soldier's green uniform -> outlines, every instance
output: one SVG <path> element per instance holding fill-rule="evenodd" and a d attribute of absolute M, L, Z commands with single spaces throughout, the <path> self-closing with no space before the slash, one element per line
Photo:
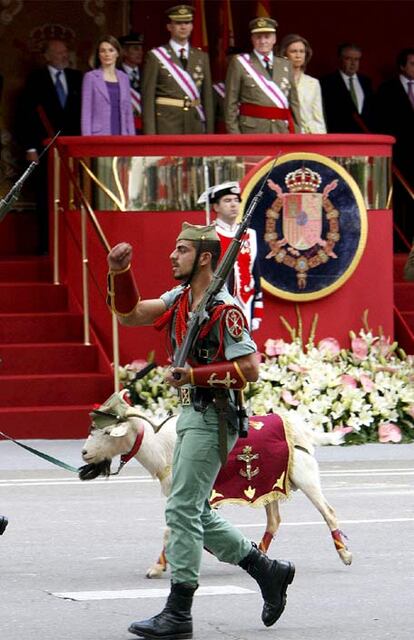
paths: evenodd
<path fill-rule="evenodd" d="M 237 565 L 251 550 L 251 541 L 224 519 L 215 511 L 211 509 L 208 502 L 215 479 L 221 466 L 219 453 L 218 416 L 213 404 L 208 402 L 205 411 L 196 411 L 193 403 L 183 407 L 177 423 L 177 440 L 174 453 L 172 490 L 167 502 L 166 520 L 171 532 L 167 548 L 167 558 L 171 566 L 173 582 L 184 582 L 197 583 L 202 551 L 204 545 L 221 560 Z M 231 360 L 256 352 L 256 346 L 245 328 L 239 340 L 234 339 L 224 325 L 224 359 Z M 211 363 L 219 343 L 219 325 L 224 319 L 216 322 L 211 332 L 202 343 L 197 345 L 196 360 L 202 356 L 202 364 Z M 160 296 L 169 308 L 184 289 L 178 287 Z M 232 449 L 238 436 L 238 426 L 235 422 L 228 427 L 228 452 Z M 216 296 L 217 303 L 237 304 L 225 289 Z"/>
<path fill-rule="evenodd" d="M 227 444 L 227 451 L 233 447 L 238 436 L 237 414 L 232 395 L 246 380 L 237 359 L 255 354 L 256 347 L 245 328 L 241 311 L 233 305 L 234 301 L 224 287 L 216 296 L 210 319 L 196 341 L 195 350 L 188 359 L 192 366 L 187 377 L 199 386 L 179 386 L 182 410 L 177 423 L 177 438 L 173 459 L 172 486 L 166 509 L 166 519 L 171 531 L 166 553 L 172 572 L 171 590 L 164 610 L 151 618 L 130 623 L 129 631 L 147 640 L 186 640 L 192 638 L 192 600 L 197 587 L 202 550 L 204 545 L 220 560 L 239 565 L 257 581 L 264 599 L 262 621 L 267 626 L 274 624 L 284 610 L 288 585 L 292 582 L 295 570 L 292 563 L 268 559 L 239 531 L 210 508 L 208 501 L 216 477 L 220 468 L 223 445 Z M 181 341 L 191 303 L 187 296 L 193 291 L 182 285 L 160 296 L 168 310 L 156 321 L 159 329 L 169 321 L 173 351 L 177 345 L 176 335 Z M 199 244 L 189 281 L 195 276 L 203 241 L 213 241 L 218 249 L 221 244 L 213 224 L 205 227 L 183 223 L 183 229 L 177 240 L 188 240 Z M 118 293 L 114 290 L 114 295 L 122 294 L 118 285 Z M 227 402 L 221 402 L 225 393 Z"/>
<path fill-rule="evenodd" d="M 172 45 L 172 40 L 167 44 L 163 45 L 161 54 L 158 47 L 148 52 L 144 66 L 142 83 L 143 121 L 143 129 L 145 134 L 162 134 L 171 135 L 213 133 L 214 129 L 214 122 L 213 99 L 210 66 L 208 55 L 200 49 L 188 46 L 188 56 L 184 62 L 178 56 Z M 178 5 L 167 10 L 168 19 L 177 23 L 193 21 L 193 7 L 186 5 Z M 188 72 L 197 89 L 200 98 L 195 98 L 187 80 L 180 84 L 174 77 L 174 72 L 171 68 L 171 63 L 176 66 L 179 76 L 183 77 L 183 72 Z M 200 108 L 204 113 L 204 122 L 200 114 Z"/>

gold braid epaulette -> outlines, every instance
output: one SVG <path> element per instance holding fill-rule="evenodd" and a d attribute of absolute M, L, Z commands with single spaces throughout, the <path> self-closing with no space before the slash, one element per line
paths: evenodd
<path fill-rule="evenodd" d="M 108 273 L 107 304 L 115 314 L 122 317 L 126 317 L 132 314 L 140 301 L 140 297 L 137 285 L 130 264 L 125 269 L 113 271 L 111 269 Z"/>

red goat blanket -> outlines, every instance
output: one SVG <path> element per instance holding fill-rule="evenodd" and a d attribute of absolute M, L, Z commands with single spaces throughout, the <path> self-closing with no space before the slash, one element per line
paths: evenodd
<path fill-rule="evenodd" d="M 288 497 L 290 489 L 289 478 L 289 469 L 291 462 L 293 447 L 291 438 L 287 426 L 278 414 L 271 414 L 264 416 L 254 416 L 249 419 L 249 430 L 247 438 L 239 438 L 234 448 L 229 454 L 226 465 L 221 469 L 216 479 L 210 499 L 211 506 L 216 507 L 223 504 L 247 504 L 251 506 L 258 507 L 275 500 Z"/>

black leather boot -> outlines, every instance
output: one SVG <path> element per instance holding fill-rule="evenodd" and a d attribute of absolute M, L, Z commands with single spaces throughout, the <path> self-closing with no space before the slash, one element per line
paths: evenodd
<path fill-rule="evenodd" d="M 255 579 L 259 586 L 264 600 L 264 604 L 261 618 L 265 626 L 269 627 L 277 621 L 283 612 L 286 604 L 286 593 L 288 585 L 293 581 L 295 570 L 293 563 L 284 561 L 271 560 L 254 546 L 252 546 L 251 552 L 238 564 L 245 570 Z"/>
<path fill-rule="evenodd" d="M 4 532 L 8 524 L 8 519 L 4 516 L 0 516 L 0 534 L 1 536 Z"/>
<path fill-rule="evenodd" d="M 170 593 L 163 611 L 159 614 L 149 619 L 131 623 L 129 631 L 134 634 L 147 639 L 180 640 L 188 640 L 192 638 L 192 621 L 191 610 L 194 593 L 199 586 L 187 583 L 172 583 Z"/>

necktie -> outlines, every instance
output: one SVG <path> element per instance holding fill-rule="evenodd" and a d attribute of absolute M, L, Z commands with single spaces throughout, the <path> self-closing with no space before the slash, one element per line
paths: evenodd
<path fill-rule="evenodd" d="M 139 80 L 138 71 L 137 69 L 133 69 L 130 77 L 130 81 L 131 87 L 137 91 L 139 91 Z"/>
<path fill-rule="evenodd" d="M 410 100 L 411 104 L 414 110 L 414 81 L 408 81 L 408 96 Z"/>
<path fill-rule="evenodd" d="M 185 70 L 187 67 L 187 63 L 186 52 L 185 48 L 181 48 L 180 51 L 180 60 L 183 67 Z"/>
<path fill-rule="evenodd" d="M 58 71 L 56 74 L 55 81 L 55 86 L 58 97 L 62 108 L 64 108 L 66 103 L 66 98 L 67 98 L 65 90 L 61 80 L 61 77 L 62 71 Z"/>
<path fill-rule="evenodd" d="M 272 78 L 272 68 L 270 64 L 270 59 L 268 56 L 264 56 L 263 59 L 265 63 L 265 67 L 267 71 L 269 76 Z"/>
<path fill-rule="evenodd" d="M 354 78 L 352 76 L 350 77 L 349 78 L 349 89 L 351 96 L 353 102 L 357 110 L 359 112 L 359 108 L 357 96 L 355 90 L 354 82 Z"/>

